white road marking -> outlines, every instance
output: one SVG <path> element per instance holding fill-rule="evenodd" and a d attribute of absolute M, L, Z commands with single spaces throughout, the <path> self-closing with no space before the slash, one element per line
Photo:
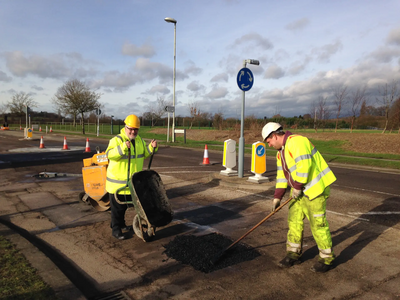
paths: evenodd
<path fill-rule="evenodd" d="M 273 197 L 262 196 L 262 195 L 252 193 L 247 191 L 237 190 L 236 191 L 236 192 L 245 194 L 258 197 L 268 200 L 273 200 Z"/>
<path fill-rule="evenodd" d="M 386 195 L 400 197 L 400 195 L 399 194 L 395 194 L 383 192 L 379 191 L 371 190 L 360 188 L 346 186 L 335 184 L 331 184 L 334 186 L 336 186 L 342 188 L 346 188 L 350 189 L 359 190 L 366 192 L 375 193 Z"/>
<path fill-rule="evenodd" d="M 340 213 L 328 210 L 325 211 L 333 214 L 334 214 L 343 216 L 355 219 L 364 221 L 368 221 L 369 223 L 369 219 L 361 218 L 350 215 Z"/>
<path fill-rule="evenodd" d="M 44 148 L 34 147 L 24 148 L 10 149 L 9 152 L 31 153 L 34 152 L 34 153 L 43 152 L 63 152 L 80 151 L 84 152 L 85 148 L 84 147 L 76 146 L 69 146 L 69 148 L 68 150 L 64 150 L 63 151 L 62 146 L 58 147 L 49 147 Z"/>
<path fill-rule="evenodd" d="M 400 212 L 396 211 L 398 212 L 383 211 L 381 212 L 363 212 L 365 213 L 361 212 L 349 212 L 349 214 L 356 215 L 395 215 L 400 214 Z"/>
<path fill-rule="evenodd" d="M 176 173 L 180 174 L 185 173 L 192 173 L 195 171 L 167 171 L 165 172 L 160 173 L 163 174 L 172 174 Z M 212 173 L 216 172 L 211 170 L 209 171 L 196 171 L 196 173 Z"/>
<path fill-rule="evenodd" d="M 157 169 L 169 169 L 173 168 L 174 169 L 183 168 L 188 169 L 186 168 L 200 167 L 204 168 L 204 166 L 176 166 L 172 167 L 157 167 Z"/>

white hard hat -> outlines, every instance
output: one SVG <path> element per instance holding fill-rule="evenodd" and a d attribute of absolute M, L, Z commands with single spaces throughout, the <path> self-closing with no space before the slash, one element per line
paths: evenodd
<path fill-rule="evenodd" d="M 276 131 L 282 128 L 282 126 L 278 123 L 273 122 L 269 122 L 263 127 L 262 132 L 263 141 L 265 141 L 271 133 Z"/>

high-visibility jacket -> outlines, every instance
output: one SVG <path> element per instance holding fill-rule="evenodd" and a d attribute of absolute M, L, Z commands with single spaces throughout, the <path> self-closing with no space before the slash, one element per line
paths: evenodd
<path fill-rule="evenodd" d="M 303 190 L 304 195 L 311 200 L 322 194 L 327 186 L 331 185 L 337 179 L 318 150 L 312 145 L 308 138 L 298 135 L 293 135 L 288 130 L 284 137 L 283 145 L 277 154 L 277 167 L 276 188 L 274 197 L 280 199 L 284 196 L 286 189 L 288 185 L 297 190 Z"/>
<path fill-rule="evenodd" d="M 125 133 L 124 127 L 119 134 L 111 139 L 106 150 L 106 154 L 109 161 L 107 169 L 106 184 L 106 189 L 108 193 L 115 193 L 116 190 L 126 185 L 128 176 L 128 148 L 125 142 L 130 140 Z M 144 140 L 138 135 L 135 139 L 133 144 L 131 143 L 131 151 L 130 170 L 129 179 L 136 172 L 142 171 L 145 158 L 149 157 L 152 153 L 157 151 L 158 148 L 154 149 L 150 143 L 147 147 Z M 131 194 L 128 187 L 119 192 L 119 194 Z"/>

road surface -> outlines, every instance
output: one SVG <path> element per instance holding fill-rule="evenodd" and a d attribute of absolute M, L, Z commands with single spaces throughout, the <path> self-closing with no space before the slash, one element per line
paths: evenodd
<path fill-rule="evenodd" d="M 272 182 L 257 184 L 249 182 L 250 157 L 245 157 L 244 178 L 220 176 L 222 152 L 209 151 L 210 166 L 202 166 L 203 151 L 172 147 L 162 147 L 154 157 L 151 168 L 160 174 L 174 213 L 174 219 L 168 226 L 157 229 L 155 239 L 147 244 L 129 232 L 125 241 L 113 239 L 109 225 L 110 217 L 108 212 L 98 212 L 78 200 L 78 195 L 83 189 L 81 174 L 82 159 L 95 153 L 84 153 L 86 140 L 81 137 L 68 137 L 68 145 L 75 150 L 39 150 L 39 136 L 28 142 L 15 134 L 0 132 L 0 202 L 1 234 L 13 239 L 46 281 L 53 286 L 60 298 L 71 299 L 88 299 L 111 294 L 126 295 L 127 299 L 312 299 L 398 299 L 400 295 L 399 207 L 400 199 L 400 173 L 384 170 L 355 169 L 332 164 L 331 167 L 337 177 L 327 204 L 327 216 L 331 229 L 336 259 L 334 269 L 325 274 L 316 274 L 310 271 L 319 254 L 306 221 L 304 237 L 302 264 L 283 270 L 276 264 L 284 257 L 287 226 L 287 206 L 242 241 L 260 253 L 259 257 L 209 273 L 203 273 L 166 256 L 164 247 L 181 234 L 201 236 L 215 231 L 235 241 L 269 213 L 273 194 L 276 171 L 274 159 L 268 159 L 266 175 Z M 45 141 L 46 148 L 62 148 L 63 136 L 46 135 Z M 66 173 L 72 176 L 45 179 L 31 176 L 44 171 Z M 91 150 L 98 146 L 104 150 L 108 142 L 91 138 Z M 126 222 L 131 222 L 135 213 L 133 209 L 127 209 Z"/>

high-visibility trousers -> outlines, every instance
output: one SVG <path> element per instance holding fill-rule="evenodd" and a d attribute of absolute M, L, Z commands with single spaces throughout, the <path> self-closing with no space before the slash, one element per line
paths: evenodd
<path fill-rule="evenodd" d="M 311 230 L 314 238 L 319 249 L 319 261 L 326 264 L 331 264 L 335 257 L 332 248 L 332 241 L 329 226 L 326 217 L 326 201 L 330 194 L 330 188 L 327 186 L 323 194 L 310 201 L 307 197 L 304 196 L 290 201 L 289 205 L 288 224 L 289 229 L 287 237 L 287 252 L 289 256 L 294 256 L 294 258 L 300 257 L 302 253 L 302 247 L 304 223 L 305 216 L 309 221 Z"/>

